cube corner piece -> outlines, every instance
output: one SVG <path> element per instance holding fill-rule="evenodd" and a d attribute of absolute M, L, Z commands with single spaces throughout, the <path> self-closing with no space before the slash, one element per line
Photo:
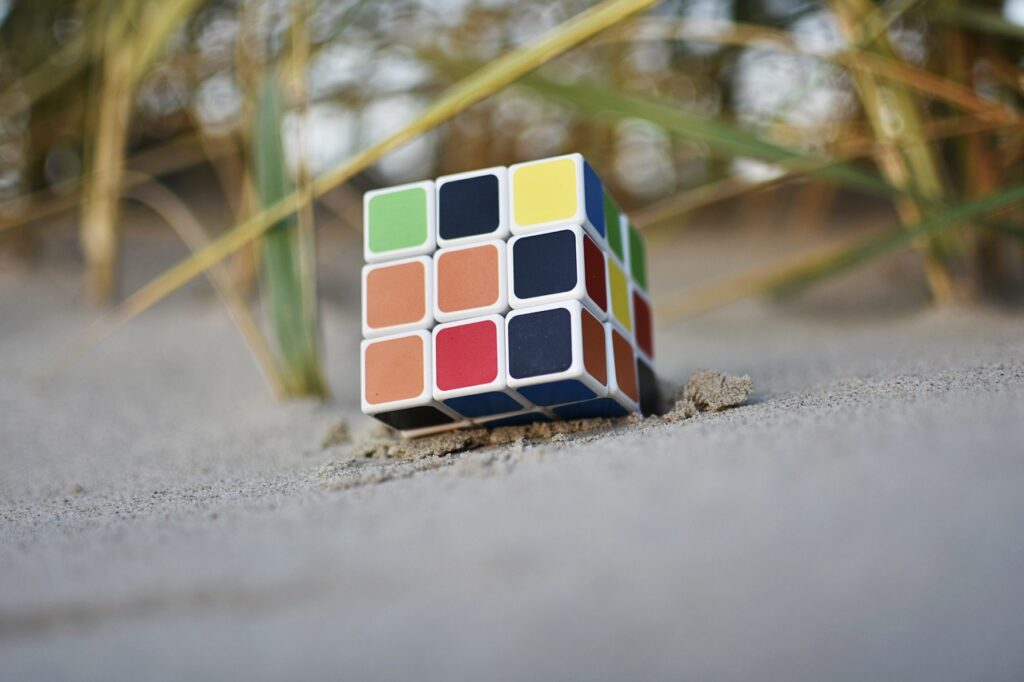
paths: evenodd
<path fill-rule="evenodd" d="M 431 361 L 431 333 L 425 330 L 410 332 L 362 340 L 360 353 L 361 405 L 363 413 L 372 416 L 407 436 L 415 436 L 462 426 L 467 423 L 461 416 L 433 400 Z"/>
<path fill-rule="evenodd" d="M 603 323 L 578 301 L 568 301 L 511 311 L 505 319 L 508 384 L 527 400 L 540 407 L 549 407 L 572 402 L 578 402 L 606 396 L 608 392 L 607 377 L 606 342 Z"/>
<path fill-rule="evenodd" d="M 578 225 L 584 227 L 601 246 L 605 240 L 605 208 L 604 187 L 597 175 L 581 154 L 572 154 L 520 163 L 509 167 L 510 205 L 510 222 L 512 234 L 525 234 L 551 227 Z"/>
<path fill-rule="evenodd" d="M 613 418 L 623 417 L 640 411 L 640 392 L 637 371 L 637 362 L 632 340 L 610 323 L 605 322 L 604 327 L 607 359 L 608 393 L 605 397 L 551 408 L 557 416 L 564 419 L 574 419 L 600 417 Z"/>
<path fill-rule="evenodd" d="M 363 197 L 364 223 L 364 259 L 368 264 L 412 256 L 429 254 L 436 248 L 436 191 L 433 179 L 365 192 Z"/>

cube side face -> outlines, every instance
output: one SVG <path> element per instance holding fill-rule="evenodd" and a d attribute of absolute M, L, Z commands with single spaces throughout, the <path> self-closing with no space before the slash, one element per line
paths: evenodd
<path fill-rule="evenodd" d="M 362 336 L 369 338 L 429 327 L 433 321 L 431 306 L 433 282 L 433 261 L 428 257 L 423 256 L 409 259 L 364 266 L 362 272 Z"/>
<path fill-rule="evenodd" d="M 367 192 L 364 196 L 364 259 L 371 263 L 417 255 L 430 254 L 436 245 L 435 213 L 435 187 L 432 180 Z"/>
<path fill-rule="evenodd" d="M 644 292 L 648 292 L 647 261 L 646 246 L 643 238 L 637 229 L 631 223 L 628 227 L 629 253 L 629 265 L 631 277 L 638 287 Z"/>
<path fill-rule="evenodd" d="M 505 239 L 509 236 L 508 181 L 508 170 L 503 166 L 483 170 L 446 176 L 437 179 L 437 246 L 444 247 L 494 239 Z"/>
<path fill-rule="evenodd" d="M 361 343 L 361 389 L 362 409 L 367 415 L 427 405 L 432 402 L 430 356 L 431 336 L 426 330 L 410 333 L 365 340 Z"/>
<path fill-rule="evenodd" d="M 632 333 L 632 321 L 630 287 L 629 278 L 619 265 L 615 262 L 614 258 L 609 257 L 607 261 L 608 273 L 608 286 L 610 306 L 609 320 L 627 332 Z"/>
<path fill-rule="evenodd" d="M 649 361 L 653 361 L 655 356 L 654 347 L 653 312 L 649 300 L 637 288 L 632 291 L 633 301 L 634 335 L 637 351 Z"/>
<path fill-rule="evenodd" d="M 508 309 L 506 244 L 499 240 L 439 250 L 434 255 L 434 291 L 433 314 L 438 321 L 445 322 L 491 314 L 503 313 Z"/>

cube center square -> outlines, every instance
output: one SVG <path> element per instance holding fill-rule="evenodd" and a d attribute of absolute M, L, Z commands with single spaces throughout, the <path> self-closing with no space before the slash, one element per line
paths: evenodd
<path fill-rule="evenodd" d="M 507 171 L 503 166 L 484 170 L 441 177 L 437 180 L 438 192 L 438 229 L 437 242 L 442 247 L 480 240 L 507 237 L 509 232 L 508 223 Z"/>
<path fill-rule="evenodd" d="M 433 180 L 366 193 L 364 200 L 364 257 L 369 262 L 373 262 L 413 255 L 427 254 L 433 251 L 435 243 L 435 190 Z"/>
<path fill-rule="evenodd" d="M 430 258 L 423 256 L 410 259 L 363 266 L 363 336 L 375 336 L 418 328 L 426 328 L 432 323 L 431 296 L 433 262 Z"/>
<path fill-rule="evenodd" d="M 495 381 L 499 373 L 498 336 L 501 331 L 495 321 L 488 319 L 466 324 L 457 324 L 440 329 L 435 336 L 436 371 L 435 378 L 436 386 L 443 391 L 447 391 L 489 384 Z"/>
<path fill-rule="evenodd" d="M 517 238 L 513 244 L 513 292 L 518 299 L 528 299 L 569 292 L 577 287 L 578 279 L 576 234 L 569 230 L 558 230 L 545 233 Z"/>
<path fill-rule="evenodd" d="M 492 313 L 501 313 L 507 309 L 506 280 L 506 245 L 501 239 L 477 244 L 441 249 L 435 253 L 435 285 L 434 314 L 437 320 L 444 322 Z"/>

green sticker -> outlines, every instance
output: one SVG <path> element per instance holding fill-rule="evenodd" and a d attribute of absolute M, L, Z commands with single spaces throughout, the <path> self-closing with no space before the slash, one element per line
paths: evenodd
<path fill-rule="evenodd" d="M 621 222 L 619 209 L 610 195 L 606 191 L 605 196 L 605 208 L 606 236 L 609 246 L 614 254 L 624 263 L 624 253 Z"/>
<path fill-rule="evenodd" d="M 630 223 L 629 228 L 629 237 L 630 269 L 634 280 L 641 289 L 646 292 L 648 288 L 646 264 L 646 250 L 645 243 L 639 232 Z"/>
<path fill-rule="evenodd" d="M 427 193 L 421 186 L 407 189 L 378 195 L 371 198 L 369 202 L 369 247 L 372 252 L 379 253 L 389 252 L 421 245 L 428 239 Z"/>

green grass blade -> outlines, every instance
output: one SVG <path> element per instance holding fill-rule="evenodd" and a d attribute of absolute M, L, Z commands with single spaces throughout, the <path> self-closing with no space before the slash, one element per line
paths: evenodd
<path fill-rule="evenodd" d="M 786 295 L 803 289 L 819 281 L 854 268 L 900 247 L 908 246 L 918 240 L 934 236 L 955 227 L 980 218 L 995 211 L 1004 210 L 1024 201 L 1024 184 L 977 200 L 937 210 L 919 223 L 909 227 L 894 227 L 880 235 L 874 236 L 829 259 L 798 270 L 771 286 L 772 293 Z M 990 227 L 995 231 L 1002 232 L 998 227 Z M 983 221 L 980 226 L 987 227 Z"/>
<path fill-rule="evenodd" d="M 300 249 L 311 247 L 301 242 L 305 235 L 298 229 L 294 215 L 278 221 L 265 235 L 262 244 L 263 266 L 261 288 L 267 300 L 270 323 L 289 395 L 325 395 L 326 387 L 320 362 L 318 322 L 315 301 L 315 275 L 311 264 L 303 268 Z M 281 113 L 280 92 L 275 71 L 269 71 L 264 77 L 257 104 L 252 142 L 254 173 L 258 195 L 263 206 L 272 206 L 292 192 L 292 184 L 288 176 L 280 130 Z"/>
<path fill-rule="evenodd" d="M 937 8 L 923 12 L 927 18 L 937 22 L 965 28 L 992 35 L 1020 40 L 1024 40 L 1024 26 L 1010 22 L 1001 14 L 995 11 L 976 8 L 960 4 L 955 7 Z"/>

